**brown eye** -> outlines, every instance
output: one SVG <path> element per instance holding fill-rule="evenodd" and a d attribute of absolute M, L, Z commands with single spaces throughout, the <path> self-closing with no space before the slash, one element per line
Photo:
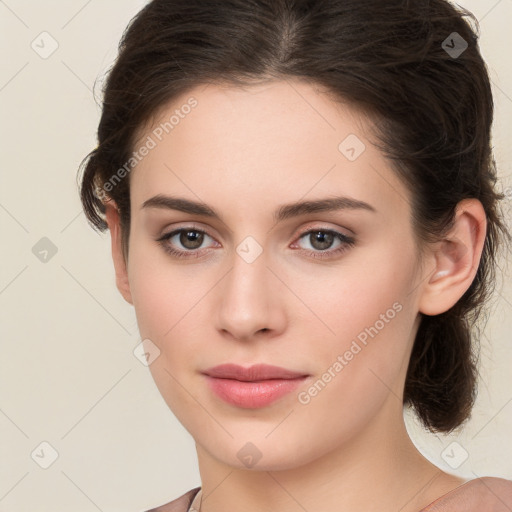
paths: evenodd
<path fill-rule="evenodd" d="M 315 232 L 309 232 L 309 239 L 312 246 L 316 249 L 320 250 L 324 250 L 329 249 L 332 245 L 335 239 L 334 235 L 329 232 L 320 231 Z"/>
<path fill-rule="evenodd" d="M 302 247 L 299 242 L 295 244 L 302 248 L 306 253 L 314 258 L 321 259 L 333 258 L 339 256 L 351 247 L 355 245 L 355 239 L 336 231 L 327 229 L 311 229 L 301 234 L 298 241 L 304 240 L 308 242 L 310 247 Z"/>
<path fill-rule="evenodd" d="M 182 230 L 179 235 L 179 241 L 185 248 L 193 250 L 198 248 L 202 245 L 204 238 L 204 233 L 196 230 Z"/>
<path fill-rule="evenodd" d="M 202 251 L 200 251 L 201 247 L 205 241 L 205 237 L 212 238 L 208 234 L 201 230 L 190 227 L 177 229 L 160 237 L 156 241 L 160 243 L 165 251 L 173 256 L 182 258 L 191 257 L 198 257 Z"/>

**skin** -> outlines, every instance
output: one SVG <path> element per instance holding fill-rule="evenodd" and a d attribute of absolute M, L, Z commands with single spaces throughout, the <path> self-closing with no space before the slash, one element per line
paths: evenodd
<path fill-rule="evenodd" d="M 202 511 L 242 510 L 247 512 L 317 510 L 416 512 L 466 480 L 441 471 L 418 452 L 405 429 L 402 401 L 406 370 L 421 314 L 440 314 L 455 304 L 474 280 L 484 242 L 486 219 L 482 204 L 474 198 L 459 203 L 455 225 L 444 241 L 430 245 L 421 261 L 410 221 L 410 196 L 382 154 L 371 143 L 371 121 L 351 106 L 338 104 L 306 81 L 276 81 L 246 88 L 216 85 L 198 86 L 162 109 L 154 124 L 141 132 L 141 142 L 192 95 L 199 103 L 131 172 L 131 224 L 128 263 L 123 260 L 118 213 L 112 200 L 107 211 L 118 290 L 134 306 L 142 340 L 148 338 L 162 352 L 148 367 L 166 403 L 195 440 L 203 492 Z M 264 362 L 311 375 L 299 390 L 308 390 L 367 327 L 371 326 L 397 302 L 403 307 L 309 403 L 301 404 L 295 391 L 266 407 L 249 411 L 225 403 L 210 391 L 201 370 L 230 361 L 245 366 Z M 329 197 L 343 195 L 369 203 L 377 211 L 351 210 L 313 213 L 274 223 L 272 214 L 281 204 Z M 141 208 L 144 201 L 157 194 L 173 195 L 206 203 L 221 215 L 221 220 L 160 208 Z M 330 229 L 355 238 L 355 244 L 327 259 L 315 259 L 310 253 L 323 251 L 305 228 Z M 169 255 L 156 239 L 172 230 L 191 226 L 207 232 L 202 244 L 184 246 L 177 235 L 167 244 L 196 255 L 182 260 Z M 337 148 L 349 134 L 356 134 L 367 148 L 354 162 L 347 159 Z M 256 239 L 263 252 L 250 264 L 235 251 L 248 235 Z M 236 455 L 248 441 L 261 452 L 261 459 L 249 469 Z M 335 239 L 326 251 L 336 250 L 341 244 Z"/>

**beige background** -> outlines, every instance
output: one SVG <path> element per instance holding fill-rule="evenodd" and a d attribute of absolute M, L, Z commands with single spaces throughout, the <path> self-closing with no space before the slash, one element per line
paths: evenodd
<path fill-rule="evenodd" d="M 1 238 L 0 301 L 2 355 L 0 365 L 0 512 L 88 511 L 136 512 L 161 504 L 200 484 L 193 440 L 170 412 L 155 387 L 148 370 L 132 353 L 140 341 L 133 308 L 123 301 L 115 286 L 108 234 L 98 235 L 86 223 L 78 198 L 76 175 L 80 161 L 95 145 L 95 133 L 100 113 L 91 89 L 115 58 L 119 38 L 130 18 L 146 3 L 141 0 L 54 0 L 50 1 L 0 0 L 0 35 L 3 54 L 0 75 L 1 162 L 0 213 Z M 485 475 L 512 478 L 512 340 L 512 288 L 505 283 L 498 291 L 482 345 L 482 381 L 473 417 L 462 433 L 446 436 L 424 433 L 408 415 L 408 426 L 415 444 L 433 462 L 447 471 L 469 478 Z M 496 114 L 494 141 L 501 177 L 499 187 L 508 191 L 507 207 L 512 203 L 511 161 L 512 73 L 510 64 L 512 0 L 464 0 L 461 4 L 473 11 L 481 22 L 481 47 L 489 68 L 495 94 Z M 32 252 L 43 237 L 47 237 L 58 251 L 43 262 Z M 42 53 L 59 44 L 54 53 L 43 59 L 30 44 Z M 52 464 L 53 449 L 58 456 Z"/>

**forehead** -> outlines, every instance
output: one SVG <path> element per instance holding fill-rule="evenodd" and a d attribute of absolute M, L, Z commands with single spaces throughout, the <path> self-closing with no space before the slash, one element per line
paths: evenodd
<path fill-rule="evenodd" d="M 139 205 L 150 196 L 167 192 L 192 198 L 216 201 L 218 206 L 233 204 L 236 198 L 244 197 L 246 206 L 252 197 L 256 203 L 295 201 L 302 197 L 311 198 L 336 193 L 352 196 L 375 205 L 377 209 L 389 210 L 394 208 L 396 214 L 404 215 L 408 203 L 406 190 L 392 171 L 389 162 L 370 142 L 372 122 L 354 107 L 334 101 L 316 85 L 298 80 L 285 80 L 243 87 L 228 85 L 202 84 L 182 95 L 160 109 L 152 124 L 141 133 L 135 151 L 144 144 L 151 148 L 131 172 L 132 203 Z"/>

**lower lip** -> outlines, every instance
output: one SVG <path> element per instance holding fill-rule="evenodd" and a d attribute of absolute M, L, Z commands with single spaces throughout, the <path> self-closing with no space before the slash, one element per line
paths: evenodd
<path fill-rule="evenodd" d="M 215 393 L 222 399 L 228 403 L 239 407 L 253 409 L 263 407 L 269 405 L 285 395 L 293 391 L 305 381 L 307 377 L 303 377 L 292 379 L 278 379 L 266 380 L 255 382 L 246 382 L 230 379 L 217 378 L 206 376 L 209 387 Z"/>

